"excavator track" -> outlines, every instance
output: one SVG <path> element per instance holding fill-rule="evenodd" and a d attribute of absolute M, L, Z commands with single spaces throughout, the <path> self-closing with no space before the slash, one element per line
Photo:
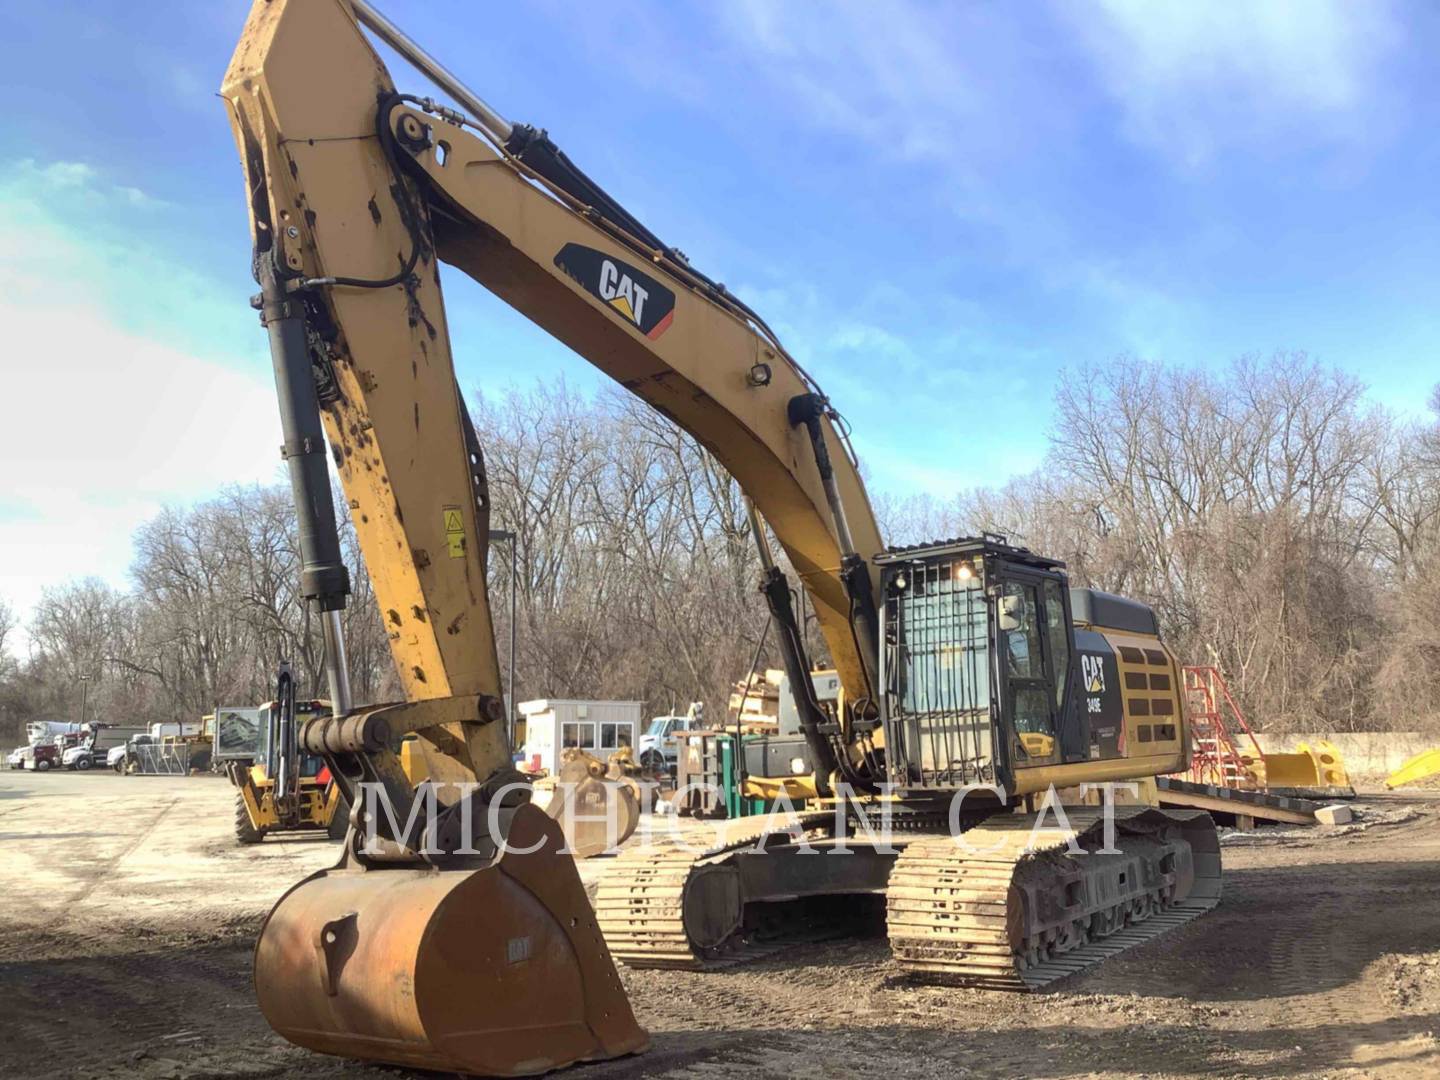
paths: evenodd
<path fill-rule="evenodd" d="M 678 843 L 660 848 L 644 848 L 621 855 L 598 888 L 595 905 L 600 927 L 613 957 L 632 967 L 696 969 L 718 967 L 756 958 L 767 950 L 745 940 L 741 926 L 722 919 L 716 926 L 697 901 L 698 886 L 707 874 L 725 874 L 727 862 L 736 852 L 778 839 L 788 840 L 797 834 L 811 835 L 834 824 L 832 813 L 748 818 L 728 823 L 717 843 L 700 851 Z"/>
<path fill-rule="evenodd" d="M 754 858 L 776 860 L 772 875 L 782 886 L 770 895 L 756 895 L 754 867 L 735 869 L 749 851 L 792 843 L 797 834 L 818 846 L 833 842 L 834 817 L 830 813 L 732 821 L 718 842 L 701 852 L 678 844 L 623 854 L 599 887 L 595 910 L 613 957 L 636 968 L 710 969 L 758 959 L 796 938 L 756 934 L 754 913 L 769 907 L 758 901 L 850 892 L 885 893 L 888 934 L 893 954 L 909 974 L 922 981 L 1021 991 L 1038 989 L 1160 935 L 1215 907 L 1220 895 L 1220 855 L 1214 824 L 1205 812 L 1117 806 L 1114 815 L 1114 847 L 1106 849 L 1105 822 L 1099 809 L 1067 808 L 1065 821 L 1036 829 L 1034 816 L 993 818 L 964 832 L 962 844 L 948 834 L 897 834 L 891 838 L 895 853 L 872 861 L 869 873 L 844 881 L 823 879 L 830 867 L 863 867 L 862 861 L 805 858 L 797 876 L 786 875 L 784 850 Z"/>
<path fill-rule="evenodd" d="M 1104 822 L 1099 810 L 1068 809 L 1068 825 L 1034 829 L 1034 817 L 992 819 L 964 833 L 963 844 L 948 836 L 919 838 L 907 845 L 894 866 L 887 891 L 887 928 L 893 955 L 916 979 L 1014 991 L 1036 990 L 1156 937 L 1214 908 L 1220 897 L 1220 853 L 1214 825 L 1206 812 L 1117 806 L 1113 847 L 1105 849 Z"/>

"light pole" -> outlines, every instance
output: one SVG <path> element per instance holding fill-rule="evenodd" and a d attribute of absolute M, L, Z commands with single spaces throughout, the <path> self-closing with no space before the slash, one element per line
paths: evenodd
<path fill-rule="evenodd" d="M 82 706 L 80 720 L 82 728 L 86 720 L 86 714 L 88 698 L 88 686 L 91 676 L 87 674 L 83 674 L 79 676 L 82 686 Z"/>
<path fill-rule="evenodd" d="M 514 718 L 518 703 L 515 698 L 516 632 L 516 614 L 517 608 L 516 585 L 517 552 L 516 533 L 509 530 L 489 530 L 488 540 L 508 542 L 510 557 L 509 584 L 510 602 L 507 692 L 509 699 L 507 710 L 507 735 L 511 742 L 512 754 L 515 749 L 513 745 L 515 726 Z"/>

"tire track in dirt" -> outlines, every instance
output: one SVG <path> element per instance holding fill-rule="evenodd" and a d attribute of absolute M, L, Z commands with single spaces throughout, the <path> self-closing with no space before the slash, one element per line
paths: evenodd
<path fill-rule="evenodd" d="M 71 923 L 79 917 L 77 907 L 90 897 L 93 893 L 125 859 L 140 847 L 156 830 L 164 819 L 180 800 L 173 797 L 160 808 L 151 822 L 127 845 L 116 855 L 106 861 L 97 870 L 79 894 L 68 899 L 65 906 L 66 913 L 61 924 Z"/>
<path fill-rule="evenodd" d="M 1417 1035 L 1417 1018 L 1399 1014 L 1376 979 L 1385 958 L 1406 954 L 1440 939 L 1440 914 L 1432 900 L 1435 875 L 1420 864 L 1403 873 L 1359 863 L 1342 887 L 1339 883 L 1298 896 L 1269 940 L 1267 960 L 1282 1040 L 1295 1056 L 1291 1064 L 1327 1074 L 1337 1070 L 1363 1069 L 1370 1076 L 1372 1064 L 1356 1058 L 1362 1047 L 1405 1044 Z M 1350 979 L 1336 985 L 1336 972 L 1351 972 Z M 1396 1061 L 1397 1075 L 1409 1073 L 1409 1065 Z M 1440 1070 L 1440 1060 L 1432 1059 L 1432 1067 Z"/>

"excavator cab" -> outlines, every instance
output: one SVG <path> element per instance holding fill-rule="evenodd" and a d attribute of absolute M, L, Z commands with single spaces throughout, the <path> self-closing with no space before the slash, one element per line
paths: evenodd
<path fill-rule="evenodd" d="M 883 616 L 882 681 L 886 687 L 888 763 L 892 781 L 903 789 L 946 791 L 969 785 L 993 784 L 1011 790 L 1017 770 L 1086 760 L 1089 744 L 1088 717 L 1077 705 L 1074 683 L 1075 651 L 1069 594 L 1062 564 L 1008 544 L 1003 538 L 990 536 L 890 552 L 876 559 L 882 570 Z"/>
<path fill-rule="evenodd" d="M 1160 637 L 1155 613 L 1143 603 L 1091 589 L 1070 589 L 1064 565 L 989 533 L 981 537 L 890 551 L 878 557 L 883 596 L 881 656 L 889 778 L 899 790 L 921 797 L 971 785 L 992 785 L 1020 795 L 1089 780 L 1135 776 L 1137 761 L 1156 774 L 1184 769 L 1187 756 L 1182 718 L 1180 668 Z"/>

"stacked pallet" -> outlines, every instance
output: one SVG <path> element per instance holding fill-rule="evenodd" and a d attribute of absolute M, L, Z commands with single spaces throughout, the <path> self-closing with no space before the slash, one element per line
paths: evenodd
<path fill-rule="evenodd" d="M 727 729 L 733 729 L 738 719 L 744 731 L 765 731 L 778 730 L 780 683 L 784 672 L 777 669 L 768 669 L 736 681 L 729 698 L 727 714 Z"/>

